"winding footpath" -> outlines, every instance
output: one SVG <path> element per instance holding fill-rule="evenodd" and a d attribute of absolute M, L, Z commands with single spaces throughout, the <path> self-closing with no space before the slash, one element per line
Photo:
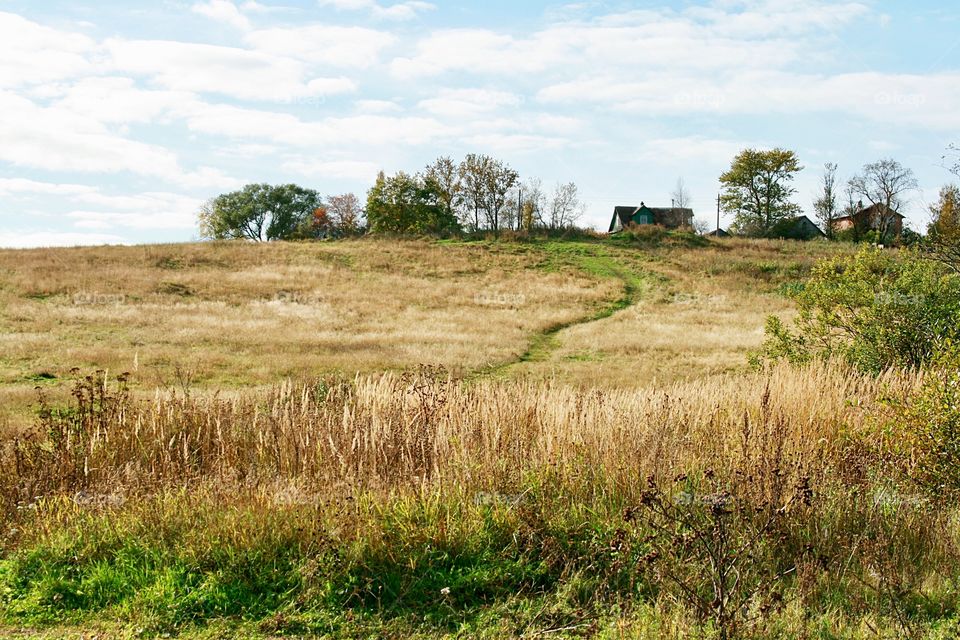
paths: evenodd
<path fill-rule="evenodd" d="M 517 357 L 504 362 L 483 367 L 474 372 L 471 378 L 476 379 L 503 377 L 515 366 L 528 362 L 545 362 L 561 345 L 558 335 L 566 329 L 599 321 L 608 317 L 637 303 L 646 289 L 643 278 L 617 262 L 615 258 L 603 252 L 589 256 L 595 261 L 599 259 L 600 263 L 594 263 L 592 271 L 600 271 L 607 277 L 619 279 L 623 286 L 622 295 L 594 313 L 566 322 L 554 324 L 543 331 L 534 335 L 527 349 Z"/>

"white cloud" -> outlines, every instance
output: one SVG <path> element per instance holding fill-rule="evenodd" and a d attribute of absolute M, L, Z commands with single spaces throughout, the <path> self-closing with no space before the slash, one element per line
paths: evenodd
<path fill-rule="evenodd" d="M 10 93 L 0 92 L 0 112 L 4 113 L 4 118 L 0 119 L 0 160 L 18 167 L 26 167 L 52 171 L 70 171 L 88 173 L 131 173 L 159 178 L 186 187 L 203 187 L 220 186 L 237 182 L 216 169 L 204 167 L 189 171 L 182 168 L 175 153 L 167 148 L 130 139 L 111 131 L 95 118 L 85 116 L 60 107 L 41 107 L 28 100 Z"/>
<path fill-rule="evenodd" d="M 573 70 L 633 72 L 659 68 L 705 70 L 783 67 L 817 51 L 808 40 L 834 31 L 852 22 L 868 10 L 863 4 L 852 2 L 833 4 L 803 0 L 796 2 L 768 0 L 764 2 L 719 2 L 678 12 L 666 9 L 657 11 L 647 10 L 610 14 L 588 21 L 558 22 L 524 37 L 518 37 L 487 29 L 457 29 L 436 31 L 419 40 L 414 55 L 396 58 L 390 66 L 398 78 L 413 78 L 452 72 L 476 74 L 530 74 L 548 71 L 564 76 Z M 746 10 L 734 10 L 741 5 L 746 5 Z"/>
<path fill-rule="evenodd" d="M 657 163 L 675 166 L 679 169 L 698 163 L 719 168 L 725 167 L 736 154 L 745 146 L 763 148 L 770 145 L 755 143 L 745 145 L 743 140 L 719 139 L 696 135 L 652 138 L 644 141 L 632 154 L 631 160 L 641 164 Z"/>
<path fill-rule="evenodd" d="M 231 0 L 208 0 L 205 2 L 197 2 L 190 8 L 194 12 L 203 15 L 217 22 L 229 25 L 240 30 L 247 30 L 251 28 L 250 21 Z"/>
<path fill-rule="evenodd" d="M 851 73 L 828 76 L 775 71 L 756 71 L 724 74 L 708 79 L 689 74 L 651 74 L 641 79 L 626 81 L 614 75 L 587 77 L 546 87 L 539 92 L 538 98 L 544 102 L 573 104 L 594 103 L 608 109 L 651 116 L 705 113 L 719 115 L 760 114 L 790 114 L 838 112 L 873 121 L 947 130 L 960 128 L 960 113 L 954 107 L 960 103 L 960 73 L 918 74 Z"/>
<path fill-rule="evenodd" d="M 322 178 L 343 179 L 358 182 L 372 182 L 376 177 L 380 169 L 378 165 L 368 161 L 350 160 L 331 160 L 327 161 L 304 159 L 290 160 L 281 167 L 286 170 L 296 172 L 312 178 Z"/>
<path fill-rule="evenodd" d="M 194 95 L 184 91 L 150 90 L 138 88 L 132 78 L 114 76 L 84 78 L 70 85 L 58 88 L 50 105 L 62 111 L 103 123 L 156 123 L 163 120 L 165 116 L 171 109 L 196 99 Z"/>
<path fill-rule="evenodd" d="M 310 78 L 306 66 L 300 62 L 292 59 L 260 52 L 231 47 L 157 40 L 114 40 L 107 40 L 105 45 L 111 56 L 112 66 L 116 71 L 147 77 L 154 83 L 170 90 L 203 93 L 217 93 L 246 100 L 283 102 L 305 97 L 328 95 L 353 91 L 355 87 L 352 81 L 342 78 Z"/>
<path fill-rule="evenodd" d="M 154 202 L 149 198 L 129 198 L 136 201 L 136 208 L 118 211 L 112 210 L 73 210 L 66 213 L 65 217 L 73 221 L 74 226 L 79 229 L 102 229 L 107 230 L 121 228 L 144 230 L 190 230 L 196 228 L 196 215 L 202 201 L 188 199 L 177 196 L 172 201 Z"/>
<path fill-rule="evenodd" d="M 523 99 L 515 94 L 504 91 L 477 89 L 442 89 L 436 97 L 423 100 L 418 104 L 421 109 L 438 116 L 458 118 L 469 118 L 508 107 L 517 107 L 521 105 Z"/>
<path fill-rule="evenodd" d="M 365 114 L 342 117 L 328 117 L 318 120 L 303 120 L 288 114 L 230 106 L 197 103 L 186 108 L 180 113 L 190 130 L 199 133 L 229 137 L 239 140 L 266 140 L 272 143 L 297 147 L 313 147 L 334 145 L 344 148 L 359 144 L 372 146 L 389 145 L 418 145 L 450 135 L 456 130 L 431 118 L 386 116 Z"/>
<path fill-rule="evenodd" d="M 31 195 L 49 195 L 76 196 L 96 193 L 97 189 L 93 186 L 73 184 L 49 183 L 22 178 L 0 178 L 0 196 L 11 196 L 24 194 Z"/>
<path fill-rule="evenodd" d="M 569 141 L 558 137 L 524 134 L 498 134 L 491 134 L 475 135 L 464 138 L 464 142 L 477 148 L 493 153 L 524 153 L 540 151 L 555 150 L 569 146 Z"/>
<path fill-rule="evenodd" d="M 0 12 L 0 88 L 11 89 L 24 84 L 39 84 L 57 81 L 91 72 L 95 66 L 91 58 L 96 44 L 94 40 L 83 35 L 46 27 L 11 13 Z"/>
<path fill-rule="evenodd" d="M 401 111 L 402 107 L 394 101 L 382 100 L 359 100 L 354 103 L 357 112 L 368 114 L 381 114 Z"/>
<path fill-rule="evenodd" d="M 202 200 L 198 198 L 171 192 L 150 192 L 127 194 L 106 194 L 97 186 L 67 183 L 52 183 L 20 178 L 0 179 L 0 197 L 30 202 L 39 197 L 61 203 L 58 208 L 75 207 L 79 203 L 97 208 L 93 210 L 72 210 L 62 215 L 75 221 L 75 226 L 82 228 L 111 228 L 119 226 L 147 229 L 194 228 L 195 217 Z"/>
<path fill-rule="evenodd" d="M 283 7 L 272 7 L 261 4 L 253 0 L 248 0 L 242 4 L 241 9 L 244 11 L 252 13 L 270 13 L 287 10 Z"/>
<path fill-rule="evenodd" d="M 420 13 L 434 9 L 436 5 L 420 0 L 408 0 L 392 4 L 386 5 L 375 0 L 318 0 L 318 4 L 322 7 L 328 7 L 342 11 L 362 11 L 369 12 L 375 19 L 408 20 L 415 18 Z"/>
<path fill-rule="evenodd" d="M 382 51 L 397 40 L 389 33 L 366 28 L 317 25 L 299 27 L 273 28 L 254 31 L 245 36 L 245 42 L 260 52 L 277 56 L 285 56 L 313 64 L 347 68 L 368 68 L 379 63 Z"/>

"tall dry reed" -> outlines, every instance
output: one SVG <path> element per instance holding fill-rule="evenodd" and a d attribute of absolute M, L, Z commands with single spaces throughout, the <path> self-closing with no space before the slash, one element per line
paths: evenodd
<path fill-rule="evenodd" d="M 780 367 L 763 372 L 674 385 L 656 390 L 580 390 L 557 383 L 486 381 L 472 384 L 449 379 L 443 372 L 424 370 L 416 374 L 391 374 L 325 382 L 286 382 L 267 391 L 197 397 L 185 392 L 161 391 L 149 402 L 132 401 L 122 382 L 107 381 L 101 374 L 78 380 L 70 410 L 43 407 L 37 428 L 7 443 L 0 458 L 0 481 L 8 506 L 51 494 L 137 492 L 218 479 L 254 485 L 282 480 L 298 481 L 320 493 L 361 489 L 394 491 L 428 486 L 502 490 L 537 472 L 548 472 L 573 487 L 592 474 L 640 491 L 649 477 L 663 478 L 707 468 L 754 479 L 758 492 L 776 493 L 779 484 L 823 470 L 842 456 L 842 431 L 857 428 L 882 393 L 904 393 L 918 385 L 915 376 L 891 373 L 878 378 L 858 375 L 835 364 L 817 364 L 802 368 Z"/>

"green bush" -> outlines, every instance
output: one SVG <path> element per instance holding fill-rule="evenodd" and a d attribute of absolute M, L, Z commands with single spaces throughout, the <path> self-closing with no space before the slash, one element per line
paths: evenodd
<path fill-rule="evenodd" d="M 776 317 L 768 318 L 764 343 L 760 351 L 752 357 L 754 364 L 783 359 L 799 364 L 814 359 L 842 358 L 861 370 L 878 372 L 890 367 L 923 367 L 932 361 L 949 341 L 960 341 L 960 279 L 934 263 L 915 258 L 913 254 L 901 256 L 873 248 L 865 248 L 854 256 L 830 259 L 817 263 L 804 287 L 792 293 L 800 310 L 792 328 Z"/>
<path fill-rule="evenodd" d="M 707 246 L 710 240 L 697 234 L 690 228 L 670 229 L 660 225 L 638 225 L 632 224 L 621 231 L 610 236 L 611 241 L 615 244 L 633 247 L 650 247 L 663 246 L 686 247 L 694 248 Z"/>
<path fill-rule="evenodd" d="M 866 449 L 897 480 L 903 479 L 938 500 L 953 500 L 960 492 L 960 369 L 956 355 L 952 355 L 949 362 L 940 362 L 926 374 L 922 387 L 915 393 L 887 400 L 888 411 L 871 423 L 858 440 Z"/>

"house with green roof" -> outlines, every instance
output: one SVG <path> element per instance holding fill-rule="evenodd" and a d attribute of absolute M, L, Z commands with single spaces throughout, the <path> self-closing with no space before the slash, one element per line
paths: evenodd
<path fill-rule="evenodd" d="M 669 228 L 692 227 L 694 214 L 692 209 L 678 207 L 662 208 L 648 207 L 643 201 L 639 206 L 616 206 L 613 215 L 608 231 L 612 234 L 632 225 L 658 225 Z"/>

